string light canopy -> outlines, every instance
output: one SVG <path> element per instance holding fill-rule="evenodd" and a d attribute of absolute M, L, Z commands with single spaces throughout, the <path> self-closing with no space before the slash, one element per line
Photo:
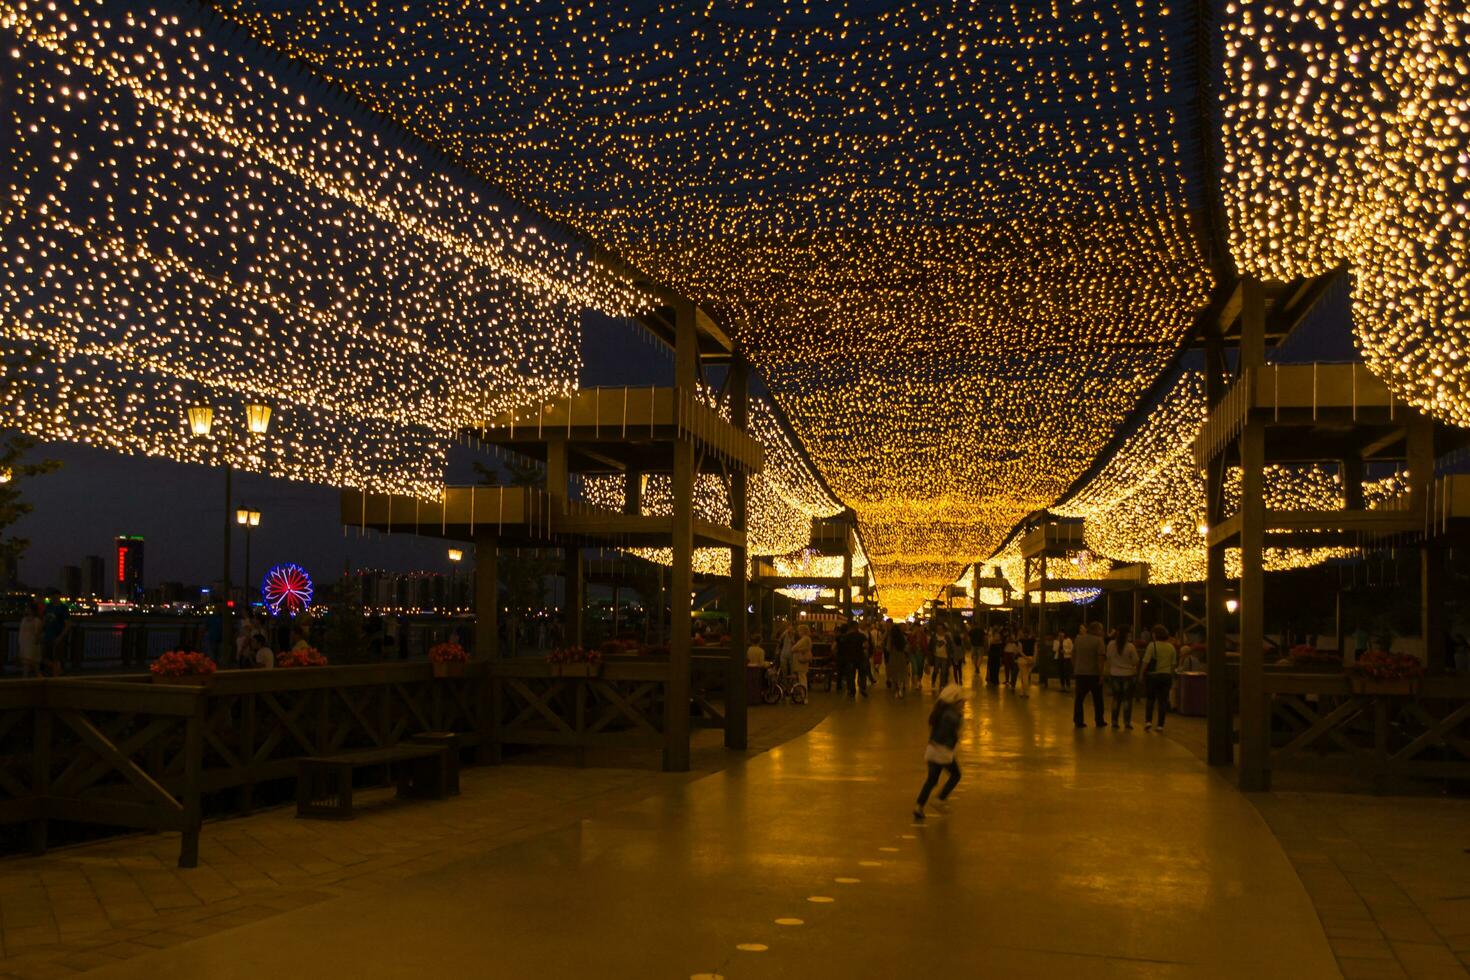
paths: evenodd
<path fill-rule="evenodd" d="M 305 60 L 361 98 L 713 312 L 745 347 L 834 491 L 858 513 L 885 605 L 904 617 L 978 555 L 988 554 L 1020 516 L 1052 501 L 1085 466 L 1178 345 L 1211 286 L 1198 236 L 1197 4 L 1128 0 L 992 3 L 973 14 L 925 1 L 697 5 L 656 0 L 546 5 L 532 0 L 365 4 L 349 0 L 222 0 L 221 7 L 270 45 Z"/>
<path fill-rule="evenodd" d="M 201 462 L 222 458 L 235 466 L 314 482 L 436 495 L 451 434 L 492 411 L 569 392 L 577 378 L 581 313 L 590 306 L 621 317 L 642 308 L 633 286 L 596 263 L 589 248 L 310 73 L 284 61 L 202 6 L 163 13 L 109 0 L 61 0 L 44 4 L 0 0 L 6 167 L 0 210 L 0 346 L 34 371 L 0 408 L 23 429 L 42 437 Z M 238 420 L 225 443 L 202 439 L 223 418 Z M 271 428 L 269 446 L 248 437 Z"/>
<path fill-rule="evenodd" d="M 1353 273 L 1354 336 L 1366 363 L 1400 398 L 1451 424 L 1470 426 L 1470 221 L 1470 12 L 1463 2 L 1344 3 L 1339 0 L 1229 0 L 1224 19 L 1224 193 L 1228 208 L 1230 246 L 1242 270 L 1272 280 L 1315 275 L 1346 263 Z"/>
<path fill-rule="evenodd" d="M 843 506 L 824 485 L 786 430 L 773 406 L 763 398 L 752 398 L 749 403 L 749 431 L 765 448 L 763 471 L 749 476 L 747 483 L 747 551 L 750 556 L 784 555 L 806 548 L 811 540 L 813 519 L 841 514 Z M 694 511 L 697 517 L 726 525 L 731 519 L 729 485 L 716 474 L 700 474 L 695 481 Z M 606 509 L 620 510 L 625 499 L 622 476 L 581 476 L 580 493 L 584 500 Z M 647 477 L 640 496 L 642 514 L 665 517 L 673 513 L 672 484 L 668 474 L 653 474 Z M 727 549 L 699 548 L 694 551 L 693 566 L 700 574 L 723 575 L 729 574 L 729 553 Z M 637 548 L 630 552 L 665 565 L 673 562 L 670 548 Z M 714 404 L 713 392 L 705 392 L 708 399 Z"/>

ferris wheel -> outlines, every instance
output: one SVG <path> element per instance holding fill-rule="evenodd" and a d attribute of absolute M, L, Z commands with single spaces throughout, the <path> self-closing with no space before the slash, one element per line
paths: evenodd
<path fill-rule="evenodd" d="M 285 563 L 276 565 L 267 571 L 262 581 L 261 593 L 263 602 L 272 615 L 286 614 L 295 616 L 310 607 L 313 595 L 312 581 L 306 570 L 295 564 Z"/>

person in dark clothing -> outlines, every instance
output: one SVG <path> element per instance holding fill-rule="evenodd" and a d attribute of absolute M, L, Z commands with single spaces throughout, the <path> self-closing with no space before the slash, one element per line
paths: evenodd
<path fill-rule="evenodd" d="M 955 756 L 955 750 L 963 717 L 961 704 L 965 695 L 964 689 L 957 684 L 949 684 L 942 689 L 929 717 L 930 735 L 925 754 L 927 775 L 919 793 L 913 815 L 916 820 L 925 820 L 924 808 L 942 772 L 948 772 L 946 783 L 939 793 L 938 800 L 945 801 L 962 777 Z"/>
<path fill-rule="evenodd" d="M 837 641 L 837 659 L 840 685 L 845 685 L 849 699 L 854 699 L 859 689 L 864 697 L 867 697 L 867 676 L 862 667 L 867 655 L 868 643 L 862 633 L 850 622 L 845 624 Z"/>
<path fill-rule="evenodd" d="M 987 638 L 986 677 L 986 685 L 992 687 L 999 686 L 1000 682 L 1003 653 L 1003 641 L 1001 631 L 992 629 Z"/>
<path fill-rule="evenodd" d="M 1104 725 L 1102 678 L 1104 666 L 1103 624 L 1094 622 L 1080 631 L 1074 643 L 1073 674 L 1075 680 L 1074 695 L 1074 724 L 1076 728 L 1085 728 L 1084 715 L 1085 702 L 1088 697 L 1092 698 L 1096 725 L 1100 728 Z"/>

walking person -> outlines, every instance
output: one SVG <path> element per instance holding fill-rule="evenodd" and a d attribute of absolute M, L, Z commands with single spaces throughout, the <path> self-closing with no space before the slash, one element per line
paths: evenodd
<path fill-rule="evenodd" d="M 1174 676 L 1177 670 L 1178 654 L 1167 629 L 1161 625 L 1153 627 L 1153 639 L 1147 646 L 1144 653 L 1145 673 L 1144 681 L 1146 698 L 1145 721 L 1145 731 L 1151 731 L 1154 726 L 1154 710 L 1157 703 L 1157 727 L 1161 732 L 1164 727 Z"/>
<path fill-rule="evenodd" d="M 1002 654 L 1002 660 L 1005 676 L 1005 684 L 1009 689 L 1014 690 L 1016 686 L 1018 674 L 1018 666 L 1017 662 L 1022 653 L 1022 646 L 1018 637 L 1007 629 L 1003 631 Z"/>
<path fill-rule="evenodd" d="M 1084 721 L 1084 703 L 1089 696 L 1092 700 L 1096 727 L 1104 727 L 1104 715 L 1102 685 L 1102 675 L 1104 664 L 1103 625 L 1097 621 L 1083 626 L 1073 644 L 1073 658 L 1072 673 L 1075 680 L 1074 691 L 1074 726 L 1079 729 L 1088 727 Z"/>
<path fill-rule="evenodd" d="M 837 660 L 841 683 L 846 687 L 848 699 L 855 700 L 860 686 L 863 697 L 867 697 L 867 685 L 863 664 L 868 657 L 868 642 L 864 633 L 851 623 L 846 623 L 842 628 L 842 632 L 837 641 Z"/>
<path fill-rule="evenodd" d="M 810 636 L 810 629 L 808 625 L 802 624 L 797 629 L 797 638 L 793 644 L 791 654 L 793 671 L 799 684 L 810 690 L 807 680 L 808 674 L 812 660 L 812 642 Z"/>
<path fill-rule="evenodd" d="M 1003 644 L 1002 631 L 993 627 L 987 634 L 986 659 L 986 685 L 992 687 L 999 686 L 1001 673 Z"/>
<path fill-rule="evenodd" d="M 936 692 L 940 690 L 946 685 L 950 683 L 950 661 L 949 638 L 947 632 L 942 629 L 935 629 L 932 647 L 933 666 L 931 673 L 931 684 Z"/>
<path fill-rule="evenodd" d="M 37 605 L 33 602 L 27 602 L 24 614 L 18 628 L 18 653 L 23 677 L 40 676 L 43 620 Z"/>
<path fill-rule="evenodd" d="M 1035 662 L 1034 671 L 1039 680 L 1041 689 L 1047 689 L 1049 681 L 1055 670 L 1060 642 L 1060 634 L 1047 634 L 1046 636 L 1038 638 L 1035 649 Z"/>
<path fill-rule="evenodd" d="M 909 685 L 910 663 L 909 652 L 911 645 L 916 655 L 919 655 L 917 642 L 911 643 L 911 639 L 916 641 L 917 637 L 912 638 L 906 637 L 903 631 L 897 623 L 890 629 L 884 653 L 888 685 L 897 699 L 904 699 Z M 916 686 L 921 683 L 922 673 L 915 677 Z"/>
<path fill-rule="evenodd" d="M 962 777 L 955 753 L 963 717 L 961 704 L 966 693 L 959 685 L 949 684 L 941 690 L 929 717 L 930 734 L 924 757 L 927 765 L 927 776 L 918 796 L 913 814 L 914 818 L 921 821 L 925 819 L 924 809 L 941 773 L 948 772 L 948 778 L 938 797 L 939 801 L 946 801 Z"/>
<path fill-rule="evenodd" d="M 1074 652 L 1074 642 L 1070 635 L 1063 633 L 1058 636 L 1057 669 L 1057 674 L 1060 684 L 1061 690 L 1065 692 L 1071 690 L 1072 667 Z"/>
<path fill-rule="evenodd" d="M 1023 645 L 1020 653 L 1015 660 L 1019 683 L 1020 697 L 1029 698 L 1033 672 L 1036 661 L 1035 655 L 1028 651 Z"/>
<path fill-rule="evenodd" d="M 792 626 L 788 621 L 783 627 L 778 639 L 778 663 L 781 676 L 789 676 L 793 673 L 792 662 L 792 651 L 795 640 L 795 632 Z"/>
<path fill-rule="evenodd" d="M 1130 639 L 1132 626 L 1128 625 L 1118 630 L 1116 638 L 1107 645 L 1106 656 L 1109 689 L 1113 699 L 1111 718 L 1111 728 L 1117 729 L 1121 710 L 1125 729 L 1132 730 L 1131 715 L 1139 670 L 1139 654 L 1136 646 Z"/>

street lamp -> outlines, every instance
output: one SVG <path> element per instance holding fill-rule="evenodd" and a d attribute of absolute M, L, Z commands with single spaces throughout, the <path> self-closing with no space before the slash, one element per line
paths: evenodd
<path fill-rule="evenodd" d="M 254 529 L 260 525 L 261 512 L 240 507 L 236 512 L 236 523 L 245 528 L 246 547 L 245 554 L 244 583 L 247 590 L 247 609 L 249 603 L 248 592 L 251 581 L 251 543 Z"/>
<path fill-rule="evenodd" d="M 448 559 L 452 563 L 451 574 L 451 579 L 448 599 L 451 611 L 456 608 L 457 590 L 457 568 L 463 557 L 463 550 L 458 548 L 448 548 Z"/>
<path fill-rule="evenodd" d="M 233 620 L 230 610 L 232 588 L 231 577 L 232 528 L 229 515 L 234 511 L 232 488 L 233 466 L 225 451 L 225 440 L 230 434 L 226 431 L 217 436 L 215 442 L 216 452 L 225 474 L 225 482 L 222 595 L 220 600 L 222 657 L 228 659 L 233 647 Z M 204 439 L 215 435 L 215 410 L 211 405 L 200 404 L 187 407 L 186 418 L 190 431 L 195 438 Z M 245 405 L 246 429 L 249 435 L 263 435 L 268 431 L 272 413 L 270 405 L 252 402 Z M 247 512 L 247 550 L 249 545 L 248 530 L 251 526 Z"/>

